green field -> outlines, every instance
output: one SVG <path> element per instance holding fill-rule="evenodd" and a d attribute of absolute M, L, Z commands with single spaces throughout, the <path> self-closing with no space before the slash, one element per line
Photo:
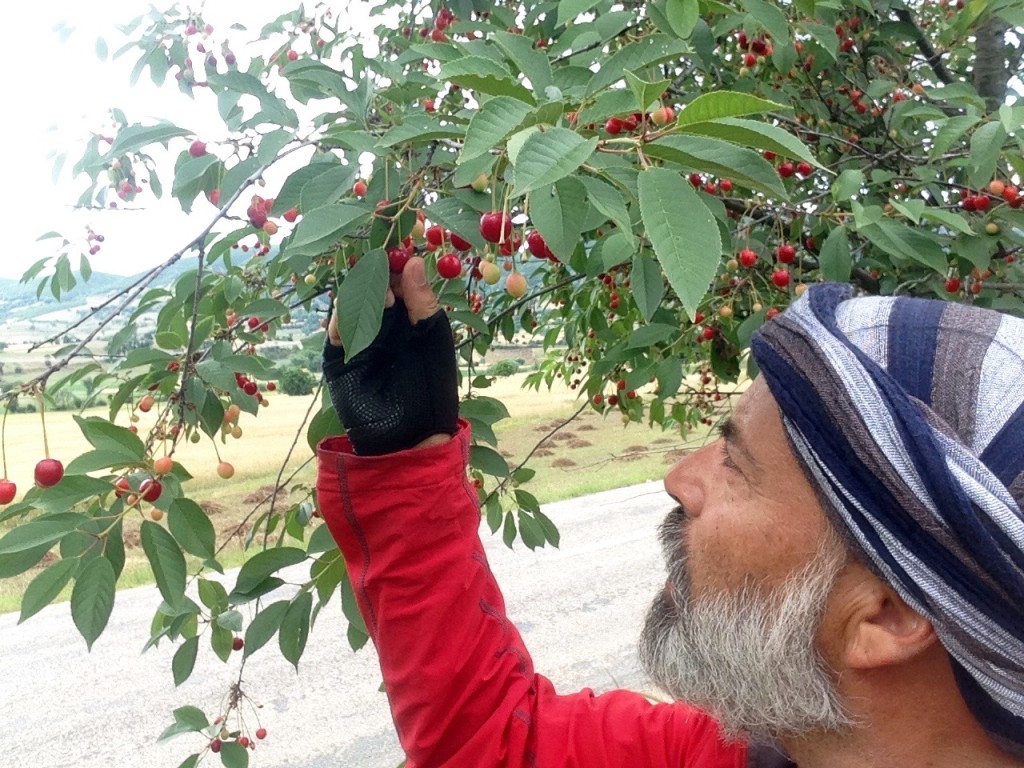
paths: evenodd
<path fill-rule="evenodd" d="M 504 401 L 512 417 L 495 425 L 500 450 L 514 467 L 542 442 L 528 464 L 538 472 L 525 487 L 543 503 L 661 478 L 681 452 L 704 441 L 706 433 L 691 433 L 689 439 L 636 424 L 623 425 L 617 410 L 604 417 L 589 408 L 561 429 L 554 431 L 580 408 L 576 393 L 562 386 L 539 392 L 521 389 L 523 374 L 501 379 L 484 393 Z M 198 444 L 182 443 L 174 457 L 195 477 L 186 487 L 188 493 L 208 511 L 220 541 L 229 543 L 220 560 L 228 567 L 242 563 L 248 553 L 242 549 L 237 532 L 247 533 L 255 509 L 272 489 L 312 399 L 271 393 L 268 406 L 256 417 L 243 414 L 241 439 L 217 440 L 217 452 L 209 439 Z M 39 414 L 14 414 L 7 417 L 6 434 L 8 473 L 22 492 L 30 486 L 34 464 L 44 456 Z M 51 455 L 66 462 L 89 447 L 69 412 L 52 412 L 46 416 Z M 144 509 L 126 520 L 127 563 L 121 586 L 131 586 L 151 582 L 148 564 L 138 544 L 137 529 L 145 513 Z M 283 476 L 287 478 L 295 470 L 293 485 L 311 486 L 316 471 L 303 433 Z M 35 568 L 22 576 L 0 582 L 0 613 L 19 609 L 21 591 L 38 572 Z M 216 476 L 217 454 L 237 468 L 231 481 Z M 142 435 L 156 415 L 144 413 L 138 427 Z M 287 488 L 277 504 L 301 497 L 301 490 L 292 495 Z"/>

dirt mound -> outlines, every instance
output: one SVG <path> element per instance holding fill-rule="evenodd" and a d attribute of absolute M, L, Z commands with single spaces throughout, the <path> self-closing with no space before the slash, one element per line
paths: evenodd
<path fill-rule="evenodd" d="M 576 462 L 568 458 L 562 457 L 554 459 L 551 463 L 551 467 L 569 467 L 576 466 Z"/>
<path fill-rule="evenodd" d="M 246 496 L 243 500 L 246 504 L 258 504 L 269 500 L 273 496 L 276 486 L 268 484 L 260 487 L 255 491 Z M 286 495 L 290 491 L 284 486 L 278 488 L 278 497 Z"/>
<path fill-rule="evenodd" d="M 569 448 L 583 448 L 588 447 L 592 445 L 592 443 L 584 439 L 577 438 L 569 440 L 567 444 Z"/>

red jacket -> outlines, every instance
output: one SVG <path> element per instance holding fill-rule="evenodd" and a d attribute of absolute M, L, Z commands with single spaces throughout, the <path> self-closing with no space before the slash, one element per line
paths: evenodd
<path fill-rule="evenodd" d="M 707 714 L 682 704 L 653 704 L 636 692 L 614 691 L 596 697 L 591 690 L 559 696 L 550 681 L 534 672 L 531 658 L 515 626 L 506 617 L 503 597 L 490 571 L 478 533 L 480 518 L 477 494 L 466 478 L 470 431 L 464 422 L 455 438 L 443 445 L 375 457 L 355 457 L 347 438 L 329 438 L 319 445 L 317 491 L 321 511 L 346 560 L 355 593 L 378 654 L 394 720 L 410 768 L 570 767 L 589 768 L 742 768 L 748 763 L 746 746 L 723 743 L 716 723 Z"/>

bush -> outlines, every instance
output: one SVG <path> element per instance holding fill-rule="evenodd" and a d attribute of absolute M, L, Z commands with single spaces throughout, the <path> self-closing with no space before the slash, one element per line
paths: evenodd
<path fill-rule="evenodd" d="M 504 377 L 513 375 L 519 372 L 520 364 L 517 360 L 509 359 L 496 362 L 487 369 L 487 375 L 491 376 Z"/>
<path fill-rule="evenodd" d="M 283 393 L 292 396 L 309 395 L 317 383 L 317 380 L 314 375 L 304 368 L 296 367 L 293 366 L 282 369 L 279 376 L 278 381 L 280 389 Z"/>

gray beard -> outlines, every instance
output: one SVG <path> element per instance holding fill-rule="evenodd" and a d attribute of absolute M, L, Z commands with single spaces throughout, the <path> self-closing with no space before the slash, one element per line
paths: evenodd
<path fill-rule="evenodd" d="M 781 588 L 766 591 L 747 583 L 734 592 L 693 597 L 680 538 L 683 513 L 677 509 L 663 523 L 660 536 L 669 572 L 667 589 L 657 596 L 648 613 L 640 641 L 640 659 L 645 672 L 673 698 L 701 708 L 717 719 L 726 738 L 766 741 L 781 737 L 847 729 L 852 723 L 843 706 L 827 666 L 815 647 L 815 637 L 829 594 L 845 559 L 840 548 L 829 546 L 804 569 L 792 575 Z"/>

